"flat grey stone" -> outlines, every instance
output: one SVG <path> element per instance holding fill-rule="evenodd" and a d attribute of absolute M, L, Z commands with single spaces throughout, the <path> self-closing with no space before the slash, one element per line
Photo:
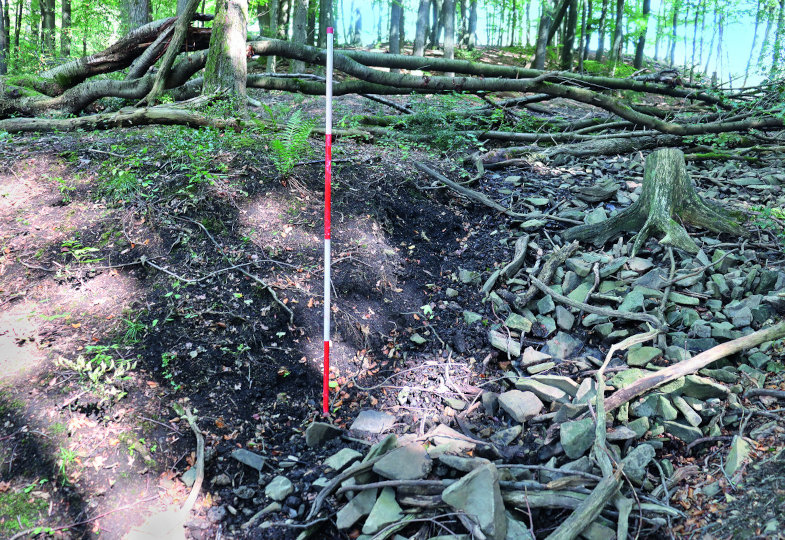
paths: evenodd
<path fill-rule="evenodd" d="M 520 361 L 522 366 L 527 366 L 536 364 L 541 363 L 552 358 L 552 356 L 544 352 L 538 351 L 533 348 L 534 347 L 529 346 L 524 350 Z"/>
<path fill-rule="evenodd" d="M 522 423 L 539 414 L 543 407 L 541 400 L 532 392 L 515 389 L 500 394 L 498 400 L 499 406 L 513 418 L 517 422 Z"/>
<path fill-rule="evenodd" d="M 574 397 L 576 395 L 580 385 L 571 378 L 566 376 L 545 374 L 546 375 L 536 375 L 531 377 L 532 380 L 557 388 L 565 392 L 569 395 Z"/>
<path fill-rule="evenodd" d="M 704 436 L 699 428 L 686 424 L 674 421 L 663 421 L 663 426 L 666 432 L 677 437 L 678 438 L 688 444 Z"/>
<path fill-rule="evenodd" d="M 349 448 L 343 448 L 338 452 L 325 460 L 324 465 L 336 471 L 341 471 L 352 462 L 363 457 L 361 453 Z"/>
<path fill-rule="evenodd" d="M 555 305 L 550 295 L 546 295 L 537 302 L 537 307 L 538 313 L 543 314 L 547 314 L 555 310 Z"/>
<path fill-rule="evenodd" d="M 555 315 L 558 328 L 565 331 L 570 331 L 574 325 L 575 320 L 575 316 L 567 309 L 562 306 L 557 306 L 555 310 Z"/>
<path fill-rule="evenodd" d="M 642 292 L 638 290 L 633 290 L 626 295 L 623 301 L 617 309 L 623 312 L 635 312 L 642 311 L 644 304 L 644 297 Z"/>
<path fill-rule="evenodd" d="M 181 475 L 180 480 L 188 487 L 192 487 L 195 482 L 197 474 L 196 468 L 192 466 L 188 469 Z"/>
<path fill-rule="evenodd" d="M 648 417 L 642 417 L 635 420 L 629 422 L 626 427 L 630 429 L 635 432 L 636 436 L 639 438 L 643 437 L 650 427 L 650 423 Z"/>
<path fill-rule="evenodd" d="M 700 426 L 702 420 L 699 414 L 693 410 L 683 397 L 676 395 L 670 397 L 673 404 L 682 414 L 689 424 L 695 427 Z"/>
<path fill-rule="evenodd" d="M 344 530 L 351 527 L 362 517 L 369 514 L 373 508 L 376 501 L 377 489 L 370 489 L 361 491 L 339 510 L 336 516 L 336 525 L 339 530 Z"/>
<path fill-rule="evenodd" d="M 653 360 L 663 355 L 662 350 L 658 348 L 649 346 L 641 346 L 643 347 L 634 348 L 629 350 L 627 356 L 627 364 L 630 366 L 644 366 Z"/>
<path fill-rule="evenodd" d="M 527 391 L 533 393 L 541 400 L 552 402 L 566 403 L 570 401 L 567 393 L 560 389 L 540 382 L 530 377 L 526 378 L 521 377 L 517 379 L 515 383 L 516 389 L 525 392 Z"/>
<path fill-rule="evenodd" d="M 265 457 L 245 449 L 234 449 L 231 455 L 232 458 L 260 472 L 261 472 L 266 461 Z"/>
<path fill-rule="evenodd" d="M 503 446 L 508 446 L 519 436 L 522 431 L 522 427 L 520 424 L 512 427 L 495 432 L 490 437 L 490 441 L 495 444 Z"/>
<path fill-rule="evenodd" d="M 389 429 L 395 421 L 394 416 L 384 412 L 373 410 L 362 410 L 349 428 L 352 430 L 376 434 L 381 433 Z"/>
<path fill-rule="evenodd" d="M 306 428 L 305 435 L 306 444 L 310 447 L 314 447 L 322 445 L 323 443 L 340 435 L 341 431 L 340 429 L 330 424 L 322 422 L 313 422 Z M 245 463 L 252 467 L 254 466 L 247 463 Z M 261 465 L 260 467 L 256 470 L 261 470 Z"/>
<path fill-rule="evenodd" d="M 482 320 L 482 315 L 478 313 L 467 310 L 463 310 L 463 316 L 465 324 L 470 325 L 481 320 Z"/>
<path fill-rule="evenodd" d="M 485 412 L 490 415 L 495 415 L 498 408 L 498 396 L 500 395 L 494 392 L 486 391 L 482 392 L 481 399 Z"/>
<path fill-rule="evenodd" d="M 631 384 L 640 378 L 652 372 L 636 368 L 632 368 L 617 373 L 610 379 L 609 383 L 618 389 L 622 388 Z"/>
<path fill-rule="evenodd" d="M 507 531 L 507 519 L 499 485 L 497 468 L 490 463 L 475 469 L 445 489 L 441 496 L 443 501 L 455 510 L 464 512 L 473 521 L 478 524 L 482 532 L 490 539 L 502 539 L 506 537 Z"/>
<path fill-rule="evenodd" d="M 547 341 L 546 346 L 544 350 L 555 358 L 560 359 L 567 359 L 584 344 L 581 341 L 575 338 L 571 335 L 561 331 L 551 339 Z"/>
<path fill-rule="evenodd" d="M 654 268 L 634 281 L 633 284 L 652 289 L 659 290 L 663 290 L 667 281 L 667 276 L 663 275 L 663 271 L 658 268 Z"/>
<path fill-rule="evenodd" d="M 607 431 L 606 435 L 606 439 L 611 442 L 621 441 L 625 441 L 637 437 L 636 432 L 629 428 L 624 426 L 618 426 L 614 428 Z"/>
<path fill-rule="evenodd" d="M 363 534 L 374 534 L 386 526 L 399 521 L 404 517 L 402 511 L 395 498 L 395 491 L 389 487 L 385 487 L 379 497 L 376 501 L 362 529 Z"/>
<path fill-rule="evenodd" d="M 745 439 L 735 435 L 732 441 L 728 456 L 724 466 L 725 472 L 730 478 L 744 463 L 748 458 L 751 451 L 751 446 Z"/>
<path fill-rule="evenodd" d="M 521 353 L 519 341 L 510 337 L 506 334 L 493 330 L 489 330 L 488 335 L 489 343 L 495 348 L 507 353 L 510 358 L 517 359 Z"/>
<path fill-rule="evenodd" d="M 725 398 L 729 393 L 729 389 L 725 386 L 715 382 L 710 379 L 696 375 L 689 375 L 685 377 L 685 382 L 680 393 L 683 395 L 699 399 L 720 398 Z"/>
<path fill-rule="evenodd" d="M 533 323 L 528 319 L 516 313 L 510 313 L 507 317 L 504 324 L 511 329 L 517 330 L 524 333 L 528 333 L 531 329 Z"/>
<path fill-rule="evenodd" d="M 269 498 L 279 502 L 283 500 L 294 491 L 294 487 L 291 481 L 284 476 L 279 475 L 269 482 L 265 488 L 265 495 Z"/>
<path fill-rule="evenodd" d="M 233 490 L 233 493 L 239 498 L 245 500 L 251 499 L 257 493 L 254 489 L 246 485 L 242 485 Z"/>
<path fill-rule="evenodd" d="M 624 472 L 634 483 L 641 484 L 646 475 L 646 468 L 655 456 L 655 448 L 649 444 L 640 444 L 631 450 L 626 457 L 622 460 Z"/>
<path fill-rule="evenodd" d="M 445 465 L 461 472 L 470 472 L 478 467 L 486 465 L 490 463 L 490 461 L 484 458 L 458 456 L 447 454 L 443 454 L 438 457 L 439 461 Z"/>
<path fill-rule="evenodd" d="M 424 447 L 418 444 L 409 444 L 392 450 L 386 454 L 377 462 L 373 465 L 373 471 L 377 474 L 391 480 L 411 480 L 424 478 L 431 470 L 432 462 Z"/>
<path fill-rule="evenodd" d="M 567 456 L 571 459 L 578 459 L 590 448 L 595 439 L 595 427 L 593 418 L 587 418 L 577 421 L 564 422 L 561 426 L 560 431 L 560 442 Z"/>
<path fill-rule="evenodd" d="M 507 522 L 507 531 L 504 540 L 535 540 L 530 531 L 527 525 L 517 520 L 508 512 L 506 512 Z"/>

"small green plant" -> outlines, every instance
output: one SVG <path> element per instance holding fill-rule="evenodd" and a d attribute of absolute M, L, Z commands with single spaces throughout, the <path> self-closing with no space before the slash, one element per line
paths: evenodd
<path fill-rule="evenodd" d="M 147 329 L 146 325 L 138 321 L 134 321 L 129 319 L 122 319 L 126 324 L 126 330 L 122 338 L 125 343 L 136 343 L 140 340 L 140 335 Z"/>
<path fill-rule="evenodd" d="M 434 318 L 434 312 L 432 307 L 428 304 L 421 306 L 421 309 L 425 317 L 429 319 L 429 320 Z"/>
<path fill-rule="evenodd" d="M 785 226 L 782 225 L 785 220 L 785 208 L 756 206 L 751 209 L 758 214 L 753 222 L 762 229 L 768 230 L 778 237 L 781 249 L 785 250 Z"/>
<path fill-rule="evenodd" d="M 301 111 L 297 110 L 290 117 L 287 121 L 286 125 L 279 138 L 274 139 L 270 144 L 272 152 L 271 156 L 276 169 L 281 176 L 288 176 L 291 172 L 299 159 L 306 155 L 309 148 L 307 144 L 307 140 L 313 129 L 314 125 L 312 120 L 303 120 Z"/>
<path fill-rule="evenodd" d="M 60 367 L 74 371 L 86 385 L 99 395 L 101 402 L 108 401 L 119 401 L 128 393 L 123 389 L 124 383 L 130 377 L 128 373 L 137 367 L 137 361 L 121 358 L 116 360 L 109 352 L 120 347 L 117 345 L 111 346 L 87 346 L 84 350 L 93 357 L 88 359 L 85 355 L 80 355 L 74 360 L 62 357 L 55 362 Z"/>
<path fill-rule="evenodd" d="M 60 447 L 58 462 L 58 471 L 59 475 L 64 485 L 68 482 L 67 469 L 71 464 L 75 462 L 77 456 L 76 455 L 75 451 L 72 450 L 65 447 Z"/>
<path fill-rule="evenodd" d="M 175 391 L 179 390 L 182 386 L 180 384 L 176 384 L 173 379 L 174 373 L 173 374 L 171 363 L 176 358 L 176 354 L 171 352 L 166 352 L 161 355 L 161 365 L 163 374 L 163 378 L 167 380 Z"/>
<path fill-rule="evenodd" d="M 72 201 L 71 194 L 76 188 L 75 186 L 69 184 L 64 178 L 60 177 L 54 177 L 53 180 L 57 182 L 59 190 L 62 196 L 64 204 L 68 204 Z"/>
<path fill-rule="evenodd" d="M 88 264 L 100 262 L 102 258 L 91 257 L 91 254 L 99 251 L 98 248 L 83 246 L 77 238 L 73 238 L 62 242 L 61 246 L 63 255 L 70 254 L 78 264 Z"/>

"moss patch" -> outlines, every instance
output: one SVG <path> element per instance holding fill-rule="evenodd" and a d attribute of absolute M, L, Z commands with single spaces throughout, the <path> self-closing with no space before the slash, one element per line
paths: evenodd
<path fill-rule="evenodd" d="M 48 504 L 46 500 L 39 498 L 29 493 L 22 492 L 16 493 L 0 493 L 0 536 L 4 536 L 7 532 L 11 534 L 35 526 L 37 522 L 47 512 Z"/>

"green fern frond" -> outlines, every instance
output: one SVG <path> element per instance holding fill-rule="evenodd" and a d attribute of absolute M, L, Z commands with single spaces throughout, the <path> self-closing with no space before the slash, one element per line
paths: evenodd
<path fill-rule="evenodd" d="M 303 120 L 301 112 L 298 110 L 293 113 L 288 120 L 279 138 L 273 140 L 270 145 L 272 152 L 271 157 L 277 170 L 282 176 L 286 176 L 290 173 L 300 157 L 308 151 L 307 141 L 313 129 L 314 125 L 313 120 Z"/>

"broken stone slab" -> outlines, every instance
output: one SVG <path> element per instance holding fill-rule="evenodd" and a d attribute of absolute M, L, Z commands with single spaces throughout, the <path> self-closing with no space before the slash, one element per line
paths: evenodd
<path fill-rule="evenodd" d="M 351 527 L 361 518 L 369 514 L 373 508 L 376 501 L 377 489 L 370 489 L 361 491 L 339 510 L 336 516 L 336 525 L 339 530 L 344 530 Z"/>
<path fill-rule="evenodd" d="M 571 335 L 564 332 L 560 331 L 554 337 L 547 341 L 544 350 L 546 353 L 557 359 L 567 359 L 583 345 L 582 341 L 575 338 Z"/>
<path fill-rule="evenodd" d="M 448 454 L 443 454 L 438 457 L 438 460 L 445 465 L 459 471 L 468 473 L 479 467 L 484 466 L 491 462 L 485 458 L 457 456 Z M 518 426 L 520 433 L 520 426 Z"/>
<path fill-rule="evenodd" d="M 644 366 L 658 357 L 662 356 L 663 352 L 661 349 L 649 346 L 640 346 L 642 347 L 632 348 L 628 351 L 626 363 L 630 366 Z"/>
<path fill-rule="evenodd" d="M 693 410 L 684 398 L 678 395 L 674 395 L 670 397 L 673 405 L 679 410 L 690 425 L 697 427 L 703 422 L 699 414 Z"/>
<path fill-rule="evenodd" d="M 260 472 L 261 472 L 265 464 L 266 460 L 263 456 L 247 450 L 245 449 L 235 449 L 231 455 L 232 458 Z M 307 429 L 306 432 L 306 443 L 308 439 L 307 436 Z"/>
<path fill-rule="evenodd" d="M 498 408 L 498 398 L 499 394 L 494 392 L 487 391 L 483 391 L 481 397 L 482 404 L 485 411 L 488 415 L 495 415 Z"/>
<path fill-rule="evenodd" d="M 732 476 L 735 472 L 739 470 L 749 456 L 751 451 L 751 445 L 744 438 L 734 435 L 724 467 L 725 472 L 728 477 Z"/>
<path fill-rule="evenodd" d="M 525 367 L 531 365 L 541 363 L 552 358 L 552 356 L 546 353 L 536 350 L 530 346 L 524 350 L 520 361 L 521 365 Z"/>
<path fill-rule="evenodd" d="M 507 520 L 507 530 L 505 540 L 535 540 L 527 526 L 521 522 L 513 518 L 513 516 L 508 512 L 506 512 Z"/>
<path fill-rule="evenodd" d="M 651 462 L 655 455 L 655 450 L 653 446 L 649 444 L 640 444 L 629 451 L 628 455 L 622 460 L 624 474 L 637 484 L 641 484 L 645 478 L 647 465 Z"/>
<path fill-rule="evenodd" d="M 678 415 L 678 411 L 664 394 L 658 393 L 654 393 L 643 398 L 631 405 L 630 412 L 637 417 L 647 417 L 651 418 L 656 417 L 662 418 L 666 420 L 675 420 Z"/>
<path fill-rule="evenodd" d="M 626 441 L 637 437 L 636 432 L 629 428 L 624 426 L 618 426 L 611 429 L 606 432 L 606 439 L 610 442 Z"/>
<path fill-rule="evenodd" d="M 482 320 L 482 315 L 478 313 L 464 309 L 463 314 L 464 321 L 466 325 L 471 325 L 476 322 Z"/>
<path fill-rule="evenodd" d="M 515 382 L 516 389 L 524 392 L 528 391 L 536 395 L 541 400 L 552 402 L 565 403 L 569 402 L 569 395 L 561 389 L 542 383 L 530 377 L 528 378 L 519 377 Z"/>
<path fill-rule="evenodd" d="M 467 437 L 453 429 L 443 424 L 439 424 L 428 433 L 428 439 L 437 447 L 441 447 L 436 453 L 435 448 L 429 450 L 430 457 L 434 457 L 443 453 L 460 454 L 473 450 L 477 444 L 467 440 Z"/>
<path fill-rule="evenodd" d="M 532 392 L 515 389 L 500 394 L 498 400 L 499 406 L 513 418 L 517 422 L 522 423 L 538 415 L 543 408 L 543 402 Z"/>
<path fill-rule="evenodd" d="M 729 393 L 729 389 L 725 386 L 715 382 L 710 379 L 696 375 L 686 375 L 684 385 L 681 389 L 680 394 L 682 395 L 704 400 L 711 398 L 725 398 Z"/>
<path fill-rule="evenodd" d="M 377 474 L 391 480 L 411 480 L 424 478 L 431 470 L 432 462 L 424 447 L 418 444 L 409 444 L 392 450 L 386 454 L 377 462 L 373 465 L 373 471 Z"/>
<path fill-rule="evenodd" d="M 350 430 L 364 432 L 374 434 L 378 434 L 390 429 L 395 421 L 395 416 L 389 414 L 381 411 L 371 410 L 363 410 L 358 415 L 350 427 Z"/>
<path fill-rule="evenodd" d="M 545 362 L 547 363 L 533 365 L 526 368 L 526 371 L 531 375 L 533 375 L 547 371 L 555 367 L 557 363 L 553 362 Z"/>
<path fill-rule="evenodd" d="M 265 496 L 271 499 L 279 502 L 283 500 L 294 491 L 294 487 L 291 481 L 284 476 L 279 475 L 269 482 L 265 488 Z"/>
<path fill-rule="evenodd" d="M 700 429 L 696 427 L 676 421 L 669 421 L 665 420 L 662 424 L 666 432 L 678 438 L 688 444 L 702 437 L 703 435 Z"/>
<path fill-rule="evenodd" d="M 507 533 L 507 519 L 499 485 L 498 469 L 490 463 L 475 469 L 445 489 L 441 496 L 443 501 L 455 510 L 463 512 L 479 526 L 481 531 L 491 540 L 504 540 Z"/>
<path fill-rule="evenodd" d="M 575 321 L 575 316 L 567 309 L 560 305 L 556 307 L 555 313 L 556 319 L 557 327 L 565 331 L 570 331 L 574 325 Z"/>
<path fill-rule="evenodd" d="M 511 359 L 517 359 L 521 354 L 520 343 L 507 335 L 491 329 L 488 333 L 488 338 L 492 346 L 508 354 Z"/>
<path fill-rule="evenodd" d="M 642 417 L 635 420 L 628 422 L 626 427 L 634 431 L 637 437 L 640 438 L 644 436 L 650 427 L 650 423 L 648 417 Z"/>
<path fill-rule="evenodd" d="M 635 368 L 631 368 L 614 374 L 608 382 L 617 389 L 623 388 L 631 384 L 637 380 L 653 372 L 636 368 Z"/>
<path fill-rule="evenodd" d="M 537 309 L 539 313 L 544 315 L 550 313 L 555 310 L 555 304 L 550 296 L 551 295 L 546 295 L 537 301 Z"/>
<path fill-rule="evenodd" d="M 595 427 L 593 418 L 586 418 L 581 420 L 565 422 L 560 426 L 560 442 L 567 456 L 571 459 L 576 459 L 582 456 L 591 446 L 594 442 L 595 438 Z"/>
<path fill-rule="evenodd" d="M 402 510 L 395 498 L 395 491 L 390 487 L 386 487 L 382 491 L 366 520 L 362 530 L 363 534 L 374 534 L 386 526 L 399 521 L 404 517 Z"/>
<path fill-rule="evenodd" d="M 355 450 L 348 448 L 342 448 L 340 451 L 326 459 L 325 460 L 323 465 L 338 472 L 342 470 L 351 463 L 363 457 L 361 453 Z"/>
<path fill-rule="evenodd" d="M 558 375 L 536 375 L 531 377 L 532 380 L 557 388 L 565 392 L 571 396 L 575 397 L 580 386 L 572 378 Z"/>
<path fill-rule="evenodd" d="M 515 330 L 519 331 L 523 333 L 527 333 L 531 330 L 532 322 L 527 318 L 520 315 L 516 313 L 510 313 L 505 320 L 504 324 L 509 328 Z"/>
<path fill-rule="evenodd" d="M 618 311 L 631 313 L 634 312 L 642 311 L 644 306 L 644 294 L 639 290 L 633 290 L 627 294 L 622 302 L 617 309 Z"/>
<path fill-rule="evenodd" d="M 490 437 L 490 441 L 496 445 L 505 446 L 509 446 L 519 436 L 522 431 L 522 425 L 515 425 L 515 426 L 495 432 Z"/>

